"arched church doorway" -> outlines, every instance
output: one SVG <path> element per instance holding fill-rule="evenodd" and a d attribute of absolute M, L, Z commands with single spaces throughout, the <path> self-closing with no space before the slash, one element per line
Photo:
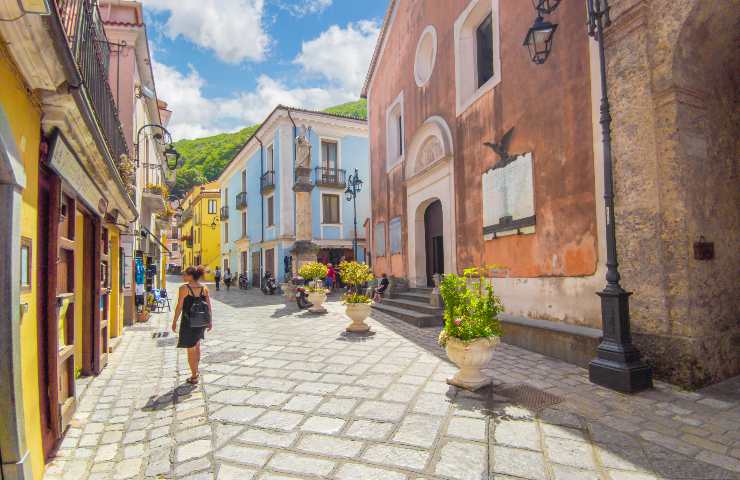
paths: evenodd
<path fill-rule="evenodd" d="M 433 286 L 433 275 L 444 273 L 444 236 L 443 232 L 444 228 L 442 205 L 439 200 L 435 200 L 426 209 L 424 215 L 425 244 L 426 258 L 427 286 Z"/>

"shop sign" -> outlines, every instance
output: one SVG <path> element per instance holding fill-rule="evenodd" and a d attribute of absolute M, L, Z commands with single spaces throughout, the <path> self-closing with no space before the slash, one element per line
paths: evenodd
<path fill-rule="evenodd" d="M 102 206 L 107 207 L 107 201 L 76 156 L 62 134 L 57 130 L 50 147 L 49 162 L 50 167 L 68 183 L 82 201 L 92 210 L 97 210 Z"/>

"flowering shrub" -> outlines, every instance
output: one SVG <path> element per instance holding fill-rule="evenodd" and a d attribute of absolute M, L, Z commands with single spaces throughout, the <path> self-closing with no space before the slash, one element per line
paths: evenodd
<path fill-rule="evenodd" d="M 169 195 L 169 191 L 166 185 L 156 184 L 147 184 L 145 190 L 149 193 L 160 195 L 166 199 Z"/>
<path fill-rule="evenodd" d="M 300 276 L 308 281 L 320 280 L 325 279 L 328 274 L 328 267 L 320 262 L 309 262 L 300 267 L 298 272 L 299 276 Z"/>
<path fill-rule="evenodd" d="M 166 204 L 164 209 L 160 212 L 157 215 L 158 218 L 162 220 L 171 220 L 172 218 L 175 214 L 175 210 L 168 204 Z"/>
<path fill-rule="evenodd" d="M 354 261 L 346 261 L 339 264 L 338 268 L 341 280 L 346 284 L 350 286 L 350 292 L 343 297 L 343 301 L 348 304 L 353 303 L 370 303 L 370 299 L 366 296 L 358 292 L 359 287 L 370 281 L 374 278 L 371 272 L 370 268 L 367 264 Z"/>
<path fill-rule="evenodd" d="M 343 302 L 346 304 L 371 304 L 371 299 L 367 296 L 363 294 L 355 293 L 348 293 L 343 296 Z"/>
<path fill-rule="evenodd" d="M 454 274 L 448 274 L 444 276 L 440 284 L 440 293 L 444 301 L 444 328 L 439 337 L 439 342 L 443 347 L 449 338 L 455 338 L 467 342 L 480 338 L 487 338 L 502 335 L 501 325 L 497 315 L 505 310 L 500 298 L 494 295 L 492 283 L 486 281 L 486 272 L 498 267 L 490 266 L 479 268 L 470 268 L 465 270 L 462 276 Z"/>

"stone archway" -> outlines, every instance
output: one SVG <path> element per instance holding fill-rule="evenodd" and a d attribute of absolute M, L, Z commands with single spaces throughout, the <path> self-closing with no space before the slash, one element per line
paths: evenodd
<path fill-rule="evenodd" d="M 412 287 L 426 287 L 428 283 L 427 267 L 428 255 L 428 248 L 426 240 L 425 215 L 430 205 L 438 201 L 442 219 L 442 247 L 444 254 L 444 273 L 456 272 L 456 233 L 455 200 L 452 135 L 445 121 L 440 117 L 431 117 L 416 131 L 409 145 L 405 169 L 407 200 L 407 213 L 408 229 L 407 242 L 409 282 Z"/>
<path fill-rule="evenodd" d="M 26 446 L 24 423 L 20 357 L 20 282 L 18 277 L 20 270 L 20 236 L 21 192 L 26 184 L 24 167 L 5 111 L 0 105 L 0 202 L 4 209 L 4 214 L 0 216 L 0 254 L 0 298 L 5 299 L 0 304 L 0 366 L 0 409 L 4 412 L 0 419 L 0 450 L 2 457 L 2 479 L 7 480 L 29 479 L 31 475 Z"/>
<path fill-rule="evenodd" d="M 651 0 L 647 9 L 617 10 L 607 43 L 609 62 L 610 92 L 613 103 L 617 242 L 625 288 L 633 292 L 630 311 L 636 342 L 659 376 L 687 386 L 698 387 L 740 373 L 740 334 L 735 313 L 740 309 L 740 287 L 735 277 L 740 269 L 740 223 L 738 177 L 740 146 L 738 142 L 740 57 L 736 46 L 739 17 L 737 0 L 722 2 Z M 694 244 L 703 238 L 714 245 L 715 259 L 702 261 L 694 257 Z M 655 11 L 672 12 L 655 23 L 639 23 Z M 630 74 L 641 70 L 645 75 Z"/>

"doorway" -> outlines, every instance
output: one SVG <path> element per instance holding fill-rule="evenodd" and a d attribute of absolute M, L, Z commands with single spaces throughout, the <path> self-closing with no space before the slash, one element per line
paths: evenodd
<path fill-rule="evenodd" d="M 252 260 L 251 264 L 252 266 L 252 278 L 251 282 L 253 287 L 261 287 L 261 251 L 257 251 L 252 253 Z"/>
<path fill-rule="evenodd" d="M 275 267 L 275 256 L 274 249 L 269 249 L 265 251 L 265 273 L 270 272 L 273 278 L 277 280 L 278 276 Z"/>
<path fill-rule="evenodd" d="M 76 410 L 74 356 L 75 334 L 74 308 L 75 276 L 75 250 L 78 239 L 75 222 L 76 201 L 73 195 L 63 190 L 60 178 L 42 166 L 39 171 L 39 201 L 37 234 L 39 245 L 46 248 L 38 248 L 38 317 L 39 405 L 44 456 L 48 459 Z"/>
<path fill-rule="evenodd" d="M 240 273 L 245 275 L 246 277 L 248 270 L 248 252 L 241 252 L 241 256 Z"/>
<path fill-rule="evenodd" d="M 444 273 L 444 265 L 443 218 L 442 205 L 440 201 L 436 200 L 427 207 L 424 214 L 424 222 L 426 257 L 427 287 L 434 287 L 433 278 L 434 275 Z"/>

